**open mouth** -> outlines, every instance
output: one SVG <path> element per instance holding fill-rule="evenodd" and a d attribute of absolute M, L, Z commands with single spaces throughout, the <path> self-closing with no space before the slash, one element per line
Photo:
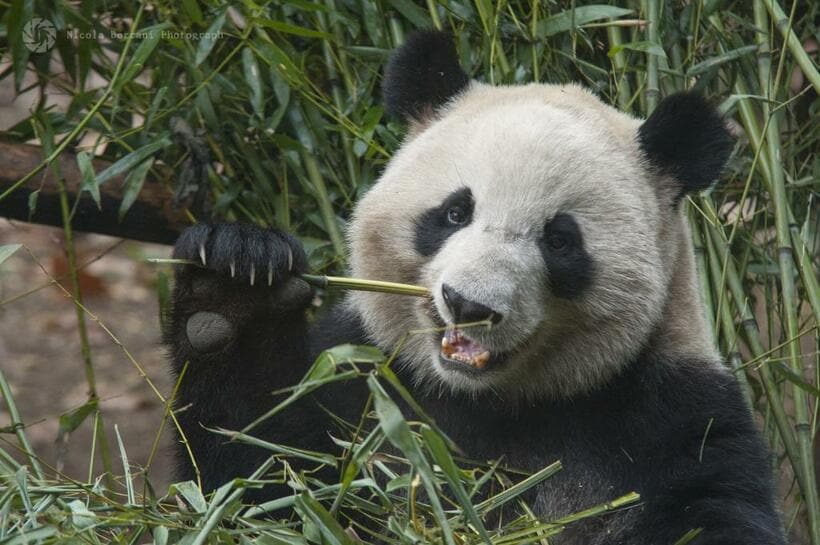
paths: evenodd
<path fill-rule="evenodd" d="M 445 361 L 479 370 L 484 370 L 493 359 L 491 351 L 475 340 L 465 335 L 463 331 L 457 328 L 451 328 L 446 330 L 441 339 L 441 358 Z"/>

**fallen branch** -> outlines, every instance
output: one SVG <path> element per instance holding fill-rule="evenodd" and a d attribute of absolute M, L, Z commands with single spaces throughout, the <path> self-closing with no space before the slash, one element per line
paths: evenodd
<path fill-rule="evenodd" d="M 120 222 L 118 216 L 121 201 L 124 175 L 111 179 L 100 185 L 101 206 L 100 210 L 89 194 L 82 194 L 72 221 L 73 230 L 103 234 L 149 242 L 169 244 L 174 242 L 180 231 L 190 223 L 183 211 L 174 209 L 171 204 L 172 195 L 169 189 L 155 180 L 147 179 L 138 197 Z M 47 225 L 62 226 L 62 221 L 57 187 L 52 169 L 48 169 L 29 180 L 0 201 L 0 217 Z M 27 144 L 0 142 L 0 193 L 10 188 L 40 164 L 44 158 L 43 148 Z M 69 199 L 73 202 L 80 190 L 82 177 L 74 154 L 65 152 L 57 159 Z M 34 213 L 30 215 L 29 206 L 30 194 L 39 190 Z M 98 159 L 93 162 L 96 173 L 104 170 L 111 163 Z"/>

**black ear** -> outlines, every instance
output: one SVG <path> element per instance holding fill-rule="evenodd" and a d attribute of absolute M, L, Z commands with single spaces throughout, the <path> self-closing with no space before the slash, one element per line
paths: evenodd
<path fill-rule="evenodd" d="M 419 31 L 408 36 L 405 43 L 393 53 L 386 67 L 382 88 L 384 100 L 388 114 L 408 119 L 421 120 L 444 104 L 468 85 L 469 78 L 460 67 L 452 35 L 437 31 Z"/>
<path fill-rule="evenodd" d="M 683 92 L 666 97 L 639 129 L 638 141 L 649 162 L 660 171 L 674 178 L 681 185 L 680 196 L 707 188 L 717 179 L 729 156 L 733 146 L 733 139 L 718 111 L 703 97 L 695 93 Z"/>

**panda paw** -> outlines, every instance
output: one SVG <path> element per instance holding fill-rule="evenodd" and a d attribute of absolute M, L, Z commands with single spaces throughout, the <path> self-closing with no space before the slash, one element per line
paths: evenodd
<path fill-rule="evenodd" d="M 200 267 L 241 283 L 253 286 L 259 285 L 276 286 L 283 284 L 290 278 L 306 271 L 307 263 L 305 252 L 297 239 L 288 233 L 241 223 L 221 223 L 217 224 L 197 224 L 185 230 L 176 242 L 173 254 L 174 258 L 193 261 Z"/>
<path fill-rule="evenodd" d="M 307 308 L 313 299 L 313 289 L 298 276 L 307 269 L 306 255 L 299 241 L 291 235 L 283 232 L 240 223 L 197 224 L 185 230 L 176 243 L 173 254 L 174 258 L 191 262 L 177 267 L 173 306 L 182 320 L 195 319 L 186 327 L 191 344 L 207 347 L 217 344 L 257 320 L 288 316 Z M 215 312 L 223 316 L 232 327 L 225 327 L 221 321 L 194 315 L 200 311 Z M 192 336 L 200 338 L 201 342 L 193 342 Z"/>

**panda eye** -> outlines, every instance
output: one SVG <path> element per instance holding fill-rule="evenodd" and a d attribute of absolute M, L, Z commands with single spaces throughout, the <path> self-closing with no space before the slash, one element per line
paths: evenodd
<path fill-rule="evenodd" d="M 448 208 L 446 212 L 446 217 L 448 222 L 453 225 L 464 225 L 469 219 L 466 212 L 459 206 L 453 206 Z"/>
<path fill-rule="evenodd" d="M 557 251 L 564 250 L 569 246 L 571 242 L 567 236 L 560 234 L 551 234 L 547 239 L 547 243 L 550 249 Z"/>

